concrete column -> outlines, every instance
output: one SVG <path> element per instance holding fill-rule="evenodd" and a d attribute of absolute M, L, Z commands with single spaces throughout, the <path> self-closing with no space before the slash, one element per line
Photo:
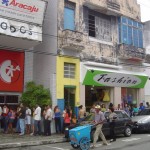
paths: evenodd
<path fill-rule="evenodd" d="M 118 104 L 121 104 L 121 87 L 114 87 L 114 94 L 113 98 L 114 96 L 113 103 L 116 108 Z"/>
<path fill-rule="evenodd" d="M 138 96 L 137 105 L 139 105 L 142 101 L 145 106 L 146 101 L 145 103 L 145 93 L 144 89 L 139 89 Z"/>
<path fill-rule="evenodd" d="M 82 85 L 82 83 L 80 83 L 80 102 L 79 100 L 80 104 L 78 105 L 83 105 L 85 108 L 85 85 Z"/>

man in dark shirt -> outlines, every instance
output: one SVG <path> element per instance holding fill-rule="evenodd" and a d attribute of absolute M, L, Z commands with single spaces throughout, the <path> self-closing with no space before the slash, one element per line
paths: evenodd
<path fill-rule="evenodd" d="M 20 125 L 21 133 L 18 135 L 24 135 L 25 133 L 25 120 L 26 112 L 26 108 L 22 105 L 24 104 L 20 104 L 21 110 L 19 112 L 19 117 Z"/>

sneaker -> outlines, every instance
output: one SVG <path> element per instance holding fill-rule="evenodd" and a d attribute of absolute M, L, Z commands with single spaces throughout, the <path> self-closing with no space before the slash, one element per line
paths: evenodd
<path fill-rule="evenodd" d="M 32 136 L 33 134 L 34 133 L 29 134 Z"/>
<path fill-rule="evenodd" d="M 93 145 L 90 147 L 93 149 L 96 147 Z"/>
<path fill-rule="evenodd" d="M 116 141 L 116 139 L 111 139 L 110 142 L 112 142 Z"/>
<path fill-rule="evenodd" d="M 23 136 L 24 134 L 25 133 L 20 133 L 19 136 Z"/>

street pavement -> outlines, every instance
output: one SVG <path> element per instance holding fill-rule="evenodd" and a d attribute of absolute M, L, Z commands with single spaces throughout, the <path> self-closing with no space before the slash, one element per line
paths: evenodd
<path fill-rule="evenodd" d="M 149 150 L 150 148 L 150 134 L 132 134 L 132 136 L 130 137 L 122 137 L 124 136 L 117 137 L 117 141 L 115 142 L 109 143 L 109 145 L 107 146 L 103 146 L 101 141 L 97 143 L 96 148 L 94 150 L 126 150 Z M 64 142 L 62 143 L 48 144 L 36 146 L 29 146 L 25 147 L 11 148 L 8 150 L 73 150 L 73 148 L 71 147 L 69 142 Z M 6 150 L 8 149 L 4 149 L 2 150 Z"/>
<path fill-rule="evenodd" d="M 2 149 L 15 148 L 26 147 L 34 146 L 46 144 L 50 144 L 55 143 L 64 142 L 67 140 L 65 139 L 63 134 L 53 134 L 50 136 L 35 136 L 27 135 L 19 136 L 19 134 L 6 134 L 0 133 L 0 149 Z"/>

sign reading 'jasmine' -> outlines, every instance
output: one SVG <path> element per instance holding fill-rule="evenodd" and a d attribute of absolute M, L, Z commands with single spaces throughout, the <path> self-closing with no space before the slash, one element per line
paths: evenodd
<path fill-rule="evenodd" d="M 145 85 L 147 81 L 148 77 L 148 76 L 132 74 L 128 74 L 122 73 L 104 71 L 94 70 L 88 70 L 85 76 L 83 83 L 83 85 L 88 85 L 103 86 L 118 87 L 122 87 L 139 88 L 144 88 Z"/>
<path fill-rule="evenodd" d="M 141 79 L 138 78 L 138 77 L 131 75 L 116 73 L 110 73 L 106 74 L 99 74 L 93 77 L 95 78 L 92 79 L 98 83 L 103 84 L 107 86 L 113 86 L 124 87 L 128 87 L 135 86 L 141 83 Z"/>

